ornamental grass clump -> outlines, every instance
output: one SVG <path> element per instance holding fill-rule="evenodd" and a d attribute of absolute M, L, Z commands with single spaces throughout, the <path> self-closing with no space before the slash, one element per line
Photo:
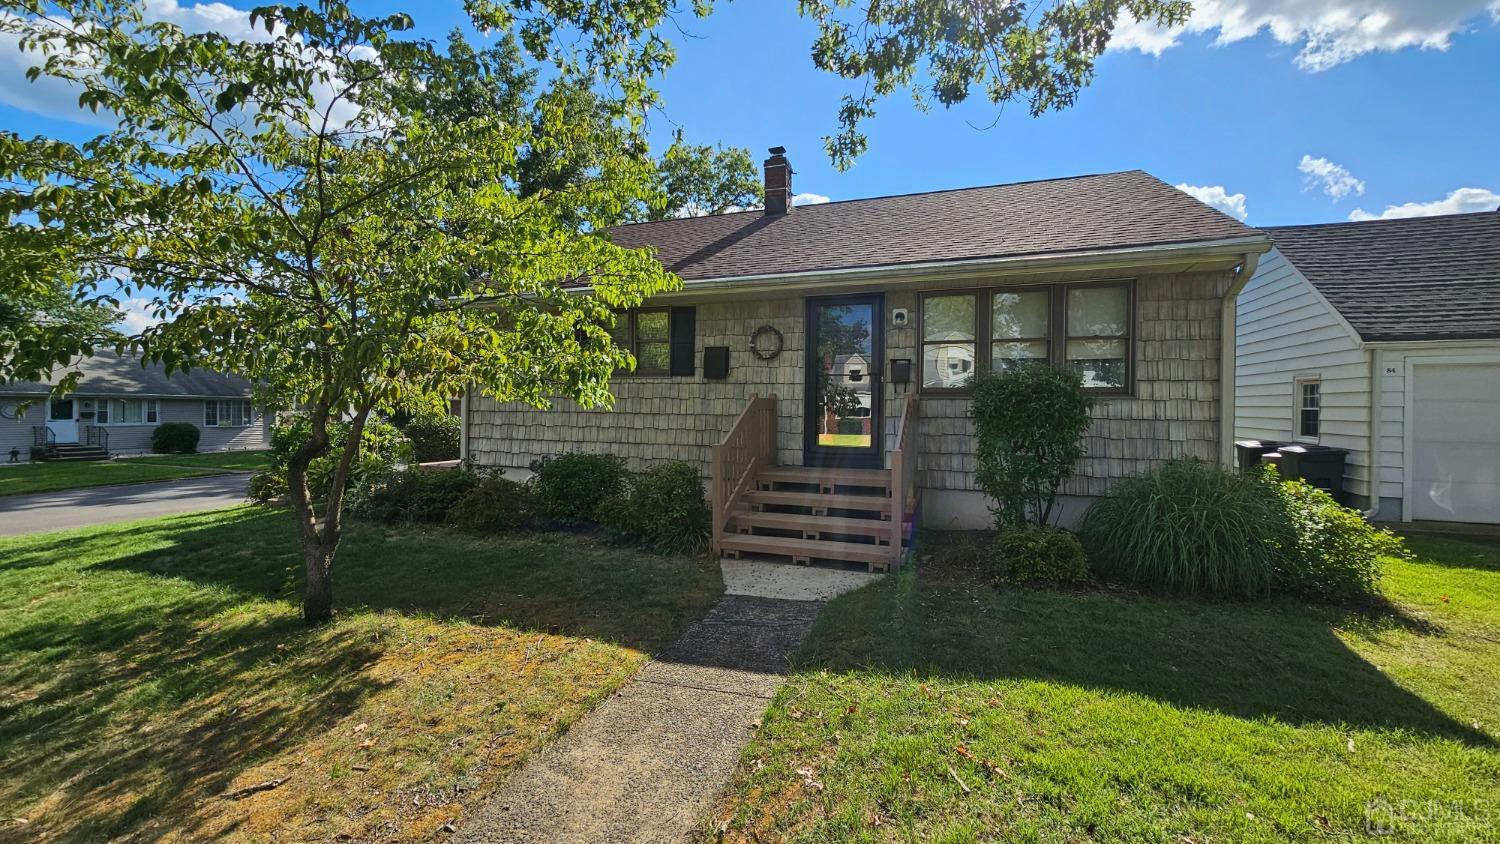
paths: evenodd
<path fill-rule="evenodd" d="M 1174 593 L 1245 597 L 1265 596 L 1275 589 L 1282 551 L 1293 543 L 1292 533 L 1274 485 L 1257 476 L 1232 473 L 1219 466 L 1195 460 L 1168 462 L 1154 471 L 1123 480 L 1091 506 L 1080 527 L 1080 535 L 1094 571 L 1103 577 Z"/>

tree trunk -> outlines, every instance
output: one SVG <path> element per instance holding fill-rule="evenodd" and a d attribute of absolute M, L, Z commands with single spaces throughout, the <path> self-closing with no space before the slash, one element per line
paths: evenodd
<path fill-rule="evenodd" d="M 327 427 L 330 410 L 320 409 L 313 411 L 311 436 L 293 456 L 289 465 L 289 491 L 294 517 L 298 525 L 304 562 L 305 580 L 303 607 L 304 622 L 312 627 L 331 620 L 333 601 L 331 582 L 331 567 L 342 533 L 342 502 L 354 463 L 358 456 L 362 434 L 370 409 L 367 405 L 359 409 L 352 422 L 333 475 L 320 527 L 312 503 L 312 494 L 307 481 L 307 471 L 312 460 L 328 451 L 330 444 Z"/>
<path fill-rule="evenodd" d="M 305 573 L 306 580 L 303 598 L 303 612 L 304 622 L 309 626 L 316 626 L 331 620 L 333 599 L 331 585 L 331 555 L 325 556 L 321 550 L 321 543 L 317 549 L 309 549 L 304 541 Z"/>
<path fill-rule="evenodd" d="M 294 519 L 298 528 L 300 545 L 304 562 L 304 574 L 305 580 L 303 606 L 304 622 L 310 626 L 316 626 L 330 620 L 332 611 L 332 596 L 330 574 L 331 554 L 325 553 L 323 533 L 319 530 L 308 483 L 307 472 L 312 461 L 327 451 L 329 444 L 327 429 L 328 409 L 316 407 L 311 413 L 311 434 L 291 457 L 288 468 L 288 492 Z"/>

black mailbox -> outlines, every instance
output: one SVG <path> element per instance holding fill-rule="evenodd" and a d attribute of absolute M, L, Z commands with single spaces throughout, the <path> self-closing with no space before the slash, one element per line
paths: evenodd
<path fill-rule="evenodd" d="M 890 362 L 890 376 L 889 380 L 894 384 L 903 385 L 909 384 L 911 380 L 911 373 L 912 363 L 911 359 L 892 359 Z"/>
<path fill-rule="evenodd" d="M 727 378 L 729 371 L 729 347 L 725 346 L 704 347 L 704 361 L 703 366 L 705 379 L 717 380 Z"/>
<path fill-rule="evenodd" d="M 1277 450 L 1280 444 L 1275 441 L 1252 440 L 1236 441 L 1235 446 L 1238 464 L 1241 472 L 1248 473 L 1255 471 L 1260 464 L 1263 455 Z"/>
<path fill-rule="evenodd" d="M 1343 487 L 1345 464 L 1348 452 L 1342 449 L 1316 445 L 1284 445 L 1277 450 L 1281 456 L 1279 464 L 1280 471 L 1283 477 L 1301 479 L 1313 486 L 1327 491 L 1341 504 L 1347 503 Z"/>

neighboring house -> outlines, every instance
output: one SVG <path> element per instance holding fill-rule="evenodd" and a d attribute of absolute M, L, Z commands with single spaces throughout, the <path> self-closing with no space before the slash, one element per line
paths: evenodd
<path fill-rule="evenodd" d="M 1231 453 L 1234 296 L 1269 243 L 1267 237 L 1141 171 L 854 200 L 792 208 L 791 167 L 778 147 L 765 163 L 766 210 L 626 225 L 609 232 L 620 245 L 652 248 L 665 266 L 685 280 L 681 291 L 654 297 L 639 312 L 623 315 L 616 337 L 633 348 L 644 369 L 614 379 L 614 411 L 585 410 L 566 400 L 544 411 L 475 394 L 466 397 L 465 455 L 483 465 L 524 468 L 535 458 L 567 451 L 607 452 L 625 457 L 634 469 L 672 458 L 691 461 L 710 478 L 717 547 L 811 558 L 867 559 L 836 545 L 834 537 L 863 530 L 887 544 L 881 524 L 846 518 L 852 512 L 874 513 L 901 529 L 919 497 L 922 522 L 935 527 L 983 527 L 992 521 L 975 481 L 975 444 L 965 385 L 973 375 L 1031 360 L 1074 369 L 1086 377 L 1097 402 L 1085 456 L 1066 485 L 1066 520 L 1120 479 L 1182 456 L 1227 462 Z M 870 437 L 822 438 L 818 390 L 846 381 L 817 350 L 831 347 L 835 355 L 869 354 Z M 751 398 L 779 395 L 772 420 Z M 778 355 L 759 344 L 773 332 L 785 340 Z M 728 352 L 728 372 L 704 366 Z"/>
<path fill-rule="evenodd" d="M 1353 502 L 1377 519 L 1500 523 L 1500 212 L 1266 229 L 1275 244 L 1239 298 L 1236 437 L 1315 443 L 1349 450 L 1345 484 Z"/>
<path fill-rule="evenodd" d="M 49 398 L 52 381 L 0 383 L 0 454 L 17 447 L 25 460 L 33 446 L 78 444 L 102 448 L 113 455 L 150 452 L 152 431 L 162 422 L 189 422 L 201 429 L 199 451 L 214 451 L 267 448 L 271 418 L 252 405 L 250 384 L 245 378 L 197 369 L 168 375 L 161 364 L 145 364 L 103 349 L 66 367 L 59 367 L 53 374 L 55 380 L 71 371 L 83 373 L 74 391 L 61 398 Z"/>

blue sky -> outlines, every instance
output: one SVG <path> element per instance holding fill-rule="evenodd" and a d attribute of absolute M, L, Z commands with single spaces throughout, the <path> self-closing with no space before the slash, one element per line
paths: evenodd
<path fill-rule="evenodd" d="M 1494 208 L 1500 197 L 1500 0 L 1202 0 L 1188 30 L 1170 34 L 1132 25 L 1099 64 L 1097 81 L 1069 111 L 1032 119 L 1023 108 L 998 109 L 981 99 L 954 109 L 919 113 L 903 93 L 882 104 L 880 116 L 867 124 L 872 147 L 849 172 L 837 173 L 822 151 L 822 136 L 834 130 L 837 103 L 850 84 L 813 69 L 808 53 L 815 28 L 795 14 L 795 0 L 721 0 L 711 19 L 683 19 L 683 35 L 670 28 L 681 59 L 661 84 L 667 107 L 652 123 L 662 140 L 679 125 L 692 141 L 747 146 L 760 158 L 769 145 L 785 145 L 794 164 L 796 191 L 838 199 L 1142 168 L 1173 184 L 1188 185 L 1254 225 L 1339 221 L 1401 205 L 1405 214 Z M 65 120 L 67 98 L 27 86 L 18 69 L 26 62 L 6 43 L 0 76 L 0 125 L 13 131 L 84 138 L 91 128 Z M 412 8 L 420 34 L 437 38 L 465 20 L 459 3 L 431 3 L 422 8 L 383 1 L 355 6 L 367 12 Z M 221 4 L 198 5 L 189 0 L 151 0 L 160 17 L 234 31 L 234 12 Z"/>

